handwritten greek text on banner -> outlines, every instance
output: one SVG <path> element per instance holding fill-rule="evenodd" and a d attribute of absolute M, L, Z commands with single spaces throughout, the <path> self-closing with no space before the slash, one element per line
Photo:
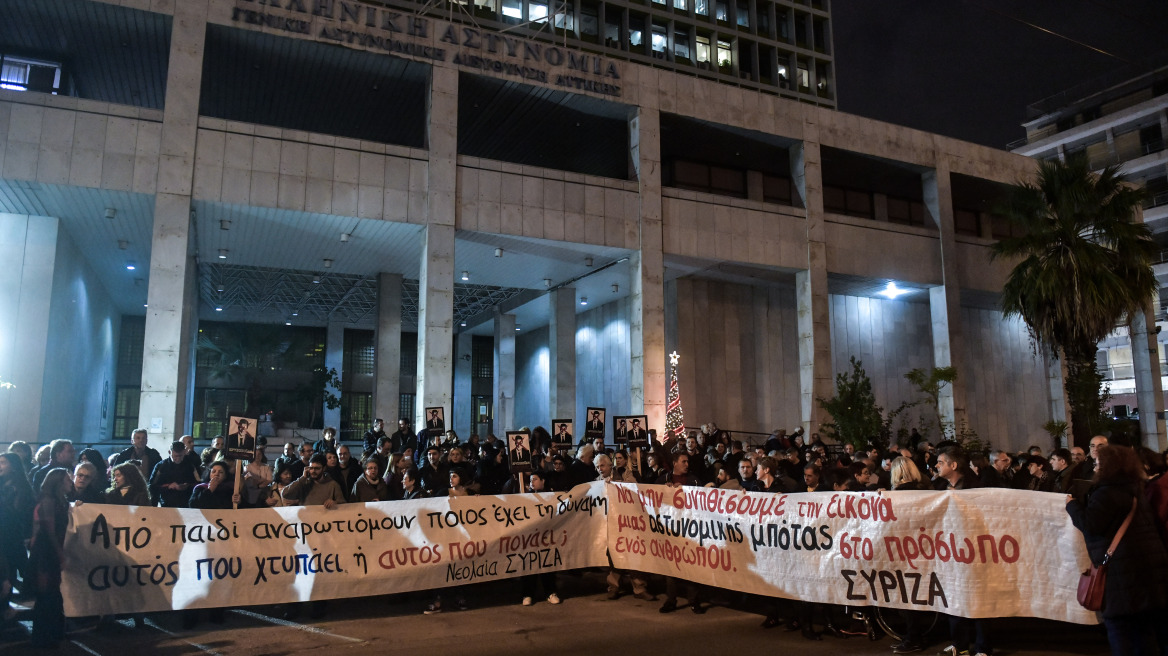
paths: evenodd
<path fill-rule="evenodd" d="M 937 611 L 968 617 L 1030 616 L 1086 624 L 1096 623 L 1096 617 L 1075 602 L 1077 579 L 1088 563 L 1083 540 L 1066 515 L 1063 495 L 987 489 L 947 493 L 925 492 L 765 494 L 707 488 L 678 488 L 617 484 L 609 487 L 609 540 L 614 564 L 619 568 L 656 573 L 757 594 L 835 604 L 870 605 Z"/>
<path fill-rule="evenodd" d="M 442 587 L 542 572 L 606 565 L 605 489 L 600 482 L 576 487 L 570 493 L 464 497 L 343 505 L 329 511 L 320 506 L 224 511 L 93 505 L 74 507 L 65 546 L 67 556 L 63 587 L 66 615 L 76 616 L 208 607 L 266 604 L 373 595 Z"/>

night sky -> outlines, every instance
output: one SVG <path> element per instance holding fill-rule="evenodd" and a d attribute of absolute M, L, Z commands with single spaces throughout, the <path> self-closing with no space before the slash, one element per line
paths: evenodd
<path fill-rule="evenodd" d="M 839 110 L 1000 148 L 1024 136 L 1022 124 L 1029 104 L 1079 84 L 1120 71 L 1147 71 L 1152 59 L 1168 65 L 1168 0 L 831 0 Z M 1017 18 L 1113 54 L 1106 55 L 1023 24 L 1011 18 Z"/>

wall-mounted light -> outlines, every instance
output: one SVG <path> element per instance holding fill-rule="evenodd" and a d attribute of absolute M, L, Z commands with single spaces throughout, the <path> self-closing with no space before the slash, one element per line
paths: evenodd
<path fill-rule="evenodd" d="M 318 275 L 314 276 L 312 280 L 313 284 L 320 284 L 322 278 Z"/>
<path fill-rule="evenodd" d="M 580 301 L 580 305 L 584 306 L 588 305 L 588 301 L 587 297 L 581 297 Z"/>
<path fill-rule="evenodd" d="M 550 278 L 546 278 L 542 280 L 546 288 L 550 288 L 552 283 L 551 279 Z"/>
<path fill-rule="evenodd" d="M 460 324 L 461 327 L 466 327 L 467 325 L 468 324 L 464 321 L 460 322 Z"/>
<path fill-rule="evenodd" d="M 584 261 L 585 265 L 589 267 L 593 266 L 593 258 L 589 257 L 586 257 Z"/>
<path fill-rule="evenodd" d="M 115 219 L 117 211 L 113 208 L 106 208 L 104 214 L 105 218 L 112 220 Z"/>
<path fill-rule="evenodd" d="M 461 278 L 462 281 L 469 281 L 469 272 L 467 271 L 462 271 Z"/>
<path fill-rule="evenodd" d="M 220 306 L 217 306 L 215 309 L 216 312 L 222 312 L 223 310 L 224 309 Z"/>
<path fill-rule="evenodd" d="M 221 259 L 227 259 L 228 255 L 228 249 L 219 249 L 218 252 L 218 258 Z"/>
<path fill-rule="evenodd" d="M 494 256 L 498 258 L 502 257 L 503 255 L 503 249 L 501 248 L 495 248 L 494 252 Z"/>
<path fill-rule="evenodd" d="M 617 283 L 613 283 L 611 287 L 613 293 L 618 293 L 619 291 L 619 284 Z"/>
<path fill-rule="evenodd" d="M 136 270 L 136 264 L 133 262 L 127 262 L 125 266 L 127 270 L 131 271 Z"/>
<path fill-rule="evenodd" d="M 351 236 L 351 233 L 341 233 L 340 237 L 340 241 L 343 242 L 348 242 Z"/>
<path fill-rule="evenodd" d="M 292 322 L 290 321 L 286 321 L 285 324 L 287 326 L 291 326 L 292 324 Z"/>
<path fill-rule="evenodd" d="M 326 258 L 324 259 L 323 260 L 323 264 L 324 268 L 332 268 L 334 261 L 334 260 Z"/>
<path fill-rule="evenodd" d="M 120 250 L 126 250 L 128 246 L 128 241 L 124 240 L 118 240 L 117 244 Z"/>
<path fill-rule="evenodd" d="M 516 324 L 515 330 L 518 331 L 522 330 L 521 329 L 521 325 L 517 323 Z"/>
<path fill-rule="evenodd" d="M 220 229 L 225 231 L 230 230 L 231 226 L 231 220 L 221 219 L 220 222 Z"/>
<path fill-rule="evenodd" d="M 216 288 L 217 292 L 221 293 L 225 291 L 225 288 L 223 284 L 218 284 Z"/>
<path fill-rule="evenodd" d="M 911 290 L 902 289 L 897 287 L 894 282 L 889 281 L 884 289 L 876 293 L 890 299 L 894 299 L 901 295 L 911 293 Z"/>

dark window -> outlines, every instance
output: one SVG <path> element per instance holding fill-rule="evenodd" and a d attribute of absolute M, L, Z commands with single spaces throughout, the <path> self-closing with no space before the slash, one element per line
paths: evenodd
<path fill-rule="evenodd" d="M 417 368 L 417 358 L 418 338 L 417 333 L 405 333 L 404 331 L 401 335 L 401 345 L 400 372 L 404 372 L 408 375 L 415 375 Z"/>
<path fill-rule="evenodd" d="M 410 418 L 411 423 L 414 416 L 415 402 L 415 394 L 411 393 L 401 393 L 399 396 L 399 417 L 403 417 Z"/>
<path fill-rule="evenodd" d="M 790 205 L 792 198 L 792 192 L 790 180 L 786 178 L 764 174 L 763 179 L 763 193 L 765 202 L 778 203 Z"/>
<path fill-rule="evenodd" d="M 890 222 L 907 225 L 925 226 L 925 212 L 923 204 L 919 201 L 910 200 L 901 198 L 889 197 L 887 201 L 888 217 Z"/>
<path fill-rule="evenodd" d="M 354 440 L 358 434 L 361 434 L 372 427 L 372 393 L 346 392 L 342 395 L 341 406 L 341 422 L 340 429 L 343 435 L 352 435 Z"/>
<path fill-rule="evenodd" d="M 343 370 L 346 375 L 344 379 L 347 383 L 350 375 L 373 375 L 375 371 L 375 355 L 376 351 L 373 331 L 361 330 L 345 330 L 344 339 L 344 350 L 345 360 Z"/>
<path fill-rule="evenodd" d="M 825 211 L 864 218 L 874 218 L 871 193 L 866 191 L 847 189 L 829 186 L 824 186 L 823 190 Z"/>
<path fill-rule="evenodd" d="M 114 429 L 112 437 L 115 441 L 123 441 L 128 439 L 132 430 L 136 428 L 139 416 L 140 388 L 135 386 L 132 387 L 118 387 L 116 391 Z"/>
<path fill-rule="evenodd" d="M 472 376 L 475 378 L 488 380 L 493 379 L 493 361 L 494 357 L 493 348 L 493 338 L 488 336 L 472 336 Z"/>
<path fill-rule="evenodd" d="M 954 209 L 954 229 L 956 234 L 975 236 L 980 236 L 980 221 L 977 213 L 973 211 Z"/>

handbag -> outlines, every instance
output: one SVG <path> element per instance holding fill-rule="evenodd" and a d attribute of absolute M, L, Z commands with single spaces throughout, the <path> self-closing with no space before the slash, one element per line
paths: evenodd
<path fill-rule="evenodd" d="M 1077 599 L 1081 606 L 1090 611 L 1100 611 L 1103 606 L 1107 564 L 1132 521 L 1137 508 L 1137 499 L 1133 498 L 1132 508 L 1118 530 L 1105 554 L 1102 562 L 1099 566 L 1091 565 L 1088 570 L 1081 574 L 1077 592 Z"/>

